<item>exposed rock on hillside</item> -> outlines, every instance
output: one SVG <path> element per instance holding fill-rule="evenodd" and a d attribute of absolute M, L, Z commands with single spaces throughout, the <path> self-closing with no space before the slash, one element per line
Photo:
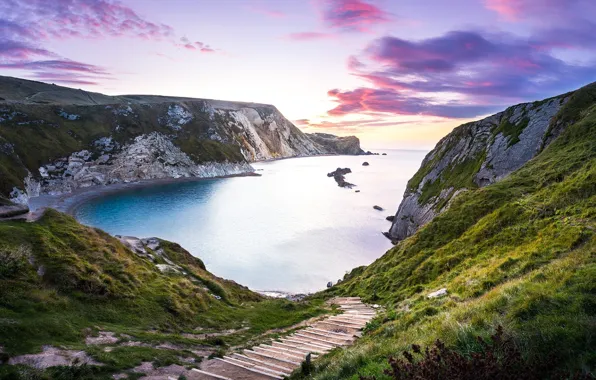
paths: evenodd
<path fill-rule="evenodd" d="M 322 146 L 326 153 L 331 154 L 354 155 L 361 155 L 366 153 L 361 148 L 359 139 L 354 136 L 341 137 L 324 133 L 313 133 L 306 135 L 314 142 Z"/>
<path fill-rule="evenodd" d="M 158 178 L 208 177 L 252 173 L 250 162 L 262 160 L 332 153 L 357 154 L 361 151 L 356 137 L 337 138 L 325 134 L 325 146 L 313 141 L 290 122 L 272 105 L 186 98 L 130 95 L 122 96 L 109 96 L 9 77 L 0 77 L 0 124 L 0 194 L 10 198 L 14 203 L 27 204 L 29 197 L 44 194 L 58 194 L 85 187 Z"/>
<path fill-rule="evenodd" d="M 404 197 L 388 235 L 393 240 L 401 240 L 411 235 L 421 226 L 427 223 L 450 205 L 450 201 L 461 192 L 474 188 L 483 187 L 500 180 L 523 165 L 539 153 L 543 147 L 564 129 L 560 127 L 554 128 L 555 123 L 559 123 L 556 117 L 572 94 L 566 94 L 539 102 L 520 104 L 482 120 L 462 125 L 441 140 L 425 158 L 420 169 L 409 182 Z"/>

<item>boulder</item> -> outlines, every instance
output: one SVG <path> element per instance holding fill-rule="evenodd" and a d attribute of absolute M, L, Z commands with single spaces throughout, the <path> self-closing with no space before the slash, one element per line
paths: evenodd
<path fill-rule="evenodd" d="M 360 190 L 357 190 L 354 192 L 359 193 L 360 193 Z"/>
<path fill-rule="evenodd" d="M 362 166 L 368 166 L 371 165 L 367 162 L 363 162 Z"/>
<path fill-rule="evenodd" d="M 429 293 L 427 297 L 430 298 L 436 298 L 444 296 L 448 294 L 447 289 L 445 288 L 443 288 L 436 291 Z"/>
<path fill-rule="evenodd" d="M 395 216 L 393 215 L 389 215 L 391 216 L 387 216 L 386 219 L 388 221 L 393 222 L 395 218 Z"/>
<path fill-rule="evenodd" d="M 377 205 L 373 206 L 373 209 L 380 211 L 381 211 L 385 210 L 381 207 Z"/>
<path fill-rule="evenodd" d="M 387 153 L 382 153 L 383 156 L 387 156 Z"/>
<path fill-rule="evenodd" d="M 331 288 L 333 285 L 333 283 L 332 282 L 328 282 L 327 284 L 327 288 Z"/>

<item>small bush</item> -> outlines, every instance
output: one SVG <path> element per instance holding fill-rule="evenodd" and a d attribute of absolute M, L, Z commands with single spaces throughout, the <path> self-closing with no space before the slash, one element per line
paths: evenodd
<path fill-rule="evenodd" d="M 433 380 L 437 379 L 446 380 L 537 380 L 549 378 L 548 374 L 555 368 L 558 363 L 547 359 L 540 362 L 532 362 L 524 358 L 512 339 L 505 336 L 500 326 L 490 340 L 490 344 L 479 337 L 477 339 L 481 347 L 480 352 L 474 353 L 467 357 L 446 346 L 439 339 L 432 347 L 422 351 L 420 347 L 412 344 L 412 351 L 403 351 L 403 358 L 393 357 L 389 358 L 390 369 L 385 370 L 384 374 L 395 380 Z M 592 374 L 558 375 L 550 377 L 556 379 L 590 380 L 596 378 Z M 375 377 L 360 377 L 360 380 L 376 380 Z"/>
<path fill-rule="evenodd" d="M 31 254 L 31 250 L 28 246 L 22 245 L 14 248 L 0 248 L 0 279 L 14 278 L 25 269 L 29 265 L 29 261 L 32 256 Z"/>

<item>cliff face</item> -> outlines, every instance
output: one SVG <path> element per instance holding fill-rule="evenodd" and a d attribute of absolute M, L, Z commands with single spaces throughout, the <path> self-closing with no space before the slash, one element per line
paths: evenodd
<path fill-rule="evenodd" d="M 0 193 L 17 203 L 26 203 L 29 197 L 44 194 L 58 194 L 85 187 L 165 177 L 209 177 L 253 172 L 250 162 L 269 159 L 303 156 L 330 153 L 329 149 L 313 141 L 292 124 L 274 106 L 259 104 L 185 98 L 129 95 L 115 97 L 41 83 L 0 76 L 0 189 Z"/>
<path fill-rule="evenodd" d="M 333 154 L 356 155 L 360 155 L 366 153 L 361 148 L 359 139 L 354 136 L 341 137 L 324 133 L 313 133 L 307 135 L 311 140 L 323 147 L 326 151 L 326 153 Z"/>
<path fill-rule="evenodd" d="M 565 104 L 574 94 L 570 93 L 539 102 L 520 104 L 482 120 L 462 125 L 441 140 L 431 152 L 425 157 L 419 170 L 409 182 L 407 188 L 388 235 L 391 239 L 401 240 L 409 236 L 449 207 L 451 200 L 460 193 L 467 190 L 486 186 L 502 179 L 522 166 L 536 155 L 565 129 L 573 120 L 565 120 Z"/>

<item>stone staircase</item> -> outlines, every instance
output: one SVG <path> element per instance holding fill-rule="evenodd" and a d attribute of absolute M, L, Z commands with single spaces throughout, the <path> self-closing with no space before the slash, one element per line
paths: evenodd
<path fill-rule="evenodd" d="M 362 303 L 360 298 L 354 297 L 333 298 L 330 302 L 339 305 L 344 314 L 327 317 L 314 323 L 305 329 L 299 330 L 292 334 L 270 344 L 264 344 L 244 350 L 240 353 L 233 353 L 221 358 L 217 358 L 203 362 L 200 369 L 193 369 L 185 376 L 189 380 L 259 380 L 282 379 L 288 376 L 299 367 L 310 353 L 312 361 L 335 348 L 351 345 L 360 335 L 362 330 L 368 321 L 375 317 L 376 310 Z"/>

